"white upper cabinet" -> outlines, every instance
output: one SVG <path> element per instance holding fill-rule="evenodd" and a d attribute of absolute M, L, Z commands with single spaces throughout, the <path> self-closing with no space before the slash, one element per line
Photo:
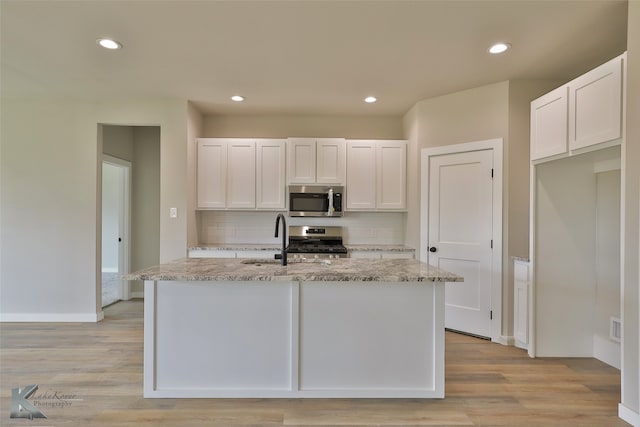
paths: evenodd
<path fill-rule="evenodd" d="M 246 209 L 281 210 L 285 209 L 286 184 L 285 179 L 285 141 L 268 139 L 212 138 L 198 138 L 197 143 L 197 209 L 225 209 L 242 210 Z"/>
<path fill-rule="evenodd" d="M 256 145 L 256 209 L 285 209 L 286 204 L 285 199 L 285 190 L 286 186 L 285 179 L 285 140 L 266 139 L 268 140 L 257 140 Z"/>
<path fill-rule="evenodd" d="M 391 210 L 406 210 L 406 158 L 407 142 L 396 140 L 392 141 L 378 140 L 349 140 L 347 144 L 347 176 L 346 205 L 347 210 L 363 210 L 368 211 Z"/>
<path fill-rule="evenodd" d="M 347 141 L 347 173 L 346 210 L 375 210 L 376 206 L 376 146 L 375 141 L 359 140 L 361 141 Z"/>
<path fill-rule="evenodd" d="M 376 208 L 388 210 L 406 209 L 406 163 L 407 141 L 380 141 L 377 145 L 377 189 Z"/>
<path fill-rule="evenodd" d="M 217 139 L 197 139 L 197 208 L 211 208 L 218 209 L 226 207 L 226 177 L 227 155 L 227 145 L 226 141 Z"/>
<path fill-rule="evenodd" d="M 531 160 L 536 160 L 556 155 L 567 153 L 568 147 L 567 143 L 568 89 L 565 85 L 550 92 L 535 100 L 531 104 Z"/>
<path fill-rule="evenodd" d="M 288 179 L 289 184 L 343 184 L 345 175 L 345 140 L 341 138 L 289 138 L 287 142 L 288 148 L 288 161 L 287 165 Z"/>
<path fill-rule="evenodd" d="M 577 78 L 568 84 L 569 90 L 569 141 L 570 149 L 573 150 L 617 139 L 622 137 L 622 94 L 623 86 L 622 81 L 623 57 L 618 57 Z"/>
<path fill-rule="evenodd" d="M 531 102 L 531 161 L 544 159 L 549 160 L 556 158 L 607 147 L 618 143 L 622 140 L 624 77 L 626 62 L 626 53 L 625 53 Z"/>
<path fill-rule="evenodd" d="M 226 207 L 230 209 L 253 209 L 256 205 L 256 167 L 255 156 L 256 148 L 254 140 L 229 140 L 227 150 L 227 202 Z"/>
<path fill-rule="evenodd" d="M 331 139 L 318 139 L 316 142 L 316 182 L 324 184 L 343 184 L 345 179 L 346 161 L 346 143 L 344 139 L 340 138 L 333 138 Z"/>
<path fill-rule="evenodd" d="M 305 138 L 289 138 L 287 142 L 288 148 L 288 181 L 291 183 L 298 183 L 300 184 L 315 183 L 316 177 L 316 140 Z"/>

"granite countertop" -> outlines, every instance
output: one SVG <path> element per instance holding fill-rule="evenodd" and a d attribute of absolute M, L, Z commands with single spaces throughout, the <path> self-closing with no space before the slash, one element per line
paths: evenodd
<path fill-rule="evenodd" d="M 246 259 L 185 258 L 147 268 L 125 276 L 124 280 L 207 281 L 342 281 L 411 282 L 462 282 L 463 278 L 419 261 L 411 259 L 373 260 L 348 258 L 329 260 L 299 261 L 293 260 L 285 267 L 271 259 L 256 260 Z"/>
<path fill-rule="evenodd" d="M 256 250 L 275 251 L 279 251 L 282 247 L 277 244 L 198 244 L 195 246 L 189 247 L 189 250 L 207 250 L 250 251 Z M 402 245 L 393 245 L 355 244 L 344 244 L 348 251 L 375 251 L 398 252 L 414 252 L 416 249 Z"/>

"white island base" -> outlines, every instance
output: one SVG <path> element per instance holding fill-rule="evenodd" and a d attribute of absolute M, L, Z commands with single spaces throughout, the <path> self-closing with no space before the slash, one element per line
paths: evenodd
<path fill-rule="evenodd" d="M 151 398 L 438 398 L 444 397 L 444 282 L 351 282 L 305 281 L 297 282 L 275 281 L 160 281 L 146 280 L 145 285 L 144 330 L 144 397 Z"/>

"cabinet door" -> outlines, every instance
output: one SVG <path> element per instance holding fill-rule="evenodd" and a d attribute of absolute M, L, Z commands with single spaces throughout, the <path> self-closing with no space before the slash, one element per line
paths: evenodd
<path fill-rule="evenodd" d="M 569 145 L 572 150 L 620 138 L 622 134 L 622 75 L 623 61 L 622 57 L 618 57 L 577 78 L 568 84 L 569 88 Z"/>
<path fill-rule="evenodd" d="M 248 209 L 255 208 L 255 140 L 230 140 L 228 144 L 227 163 L 227 209 Z"/>
<path fill-rule="evenodd" d="M 531 160 L 535 160 L 560 154 L 567 153 L 567 98 L 568 86 L 563 86 L 550 92 L 531 102 L 531 134 L 530 138 L 531 150 Z"/>
<path fill-rule="evenodd" d="M 346 161 L 346 153 L 345 140 L 341 138 L 333 139 L 318 139 L 316 143 L 316 183 L 344 184 Z"/>
<path fill-rule="evenodd" d="M 298 184 L 307 184 L 316 182 L 316 140 L 305 138 L 290 138 L 287 143 L 288 147 L 288 179 L 289 183 Z"/>
<path fill-rule="evenodd" d="M 197 208 L 225 208 L 226 198 L 226 176 L 227 154 L 227 146 L 225 140 L 201 138 L 197 140 Z"/>
<path fill-rule="evenodd" d="M 359 141 L 347 141 L 347 175 L 346 206 L 347 210 L 375 210 L 376 206 L 376 146 L 375 141 L 370 141 L 363 140 Z"/>
<path fill-rule="evenodd" d="M 256 209 L 285 209 L 285 197 L 286 193 L 285 174 L 285 140 L 277 140 L 267 139 L 267 140 L 256 140 Z"/>
<path fill-rule="evenodd" d="M 407 141 L 377 141 L 377 187 L 376 208 L 386 210 L 397 210 L 406 209 L 406 161 Z"/>

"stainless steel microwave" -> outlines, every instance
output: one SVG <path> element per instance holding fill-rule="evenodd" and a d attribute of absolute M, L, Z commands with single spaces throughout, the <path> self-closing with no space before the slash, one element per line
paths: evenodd
<path fill-rule="evenodd" d="M 343 186 L 319 185 L 289 185 L 289 216 L 294 217 L 339 217 L 343 215 Z"/>

